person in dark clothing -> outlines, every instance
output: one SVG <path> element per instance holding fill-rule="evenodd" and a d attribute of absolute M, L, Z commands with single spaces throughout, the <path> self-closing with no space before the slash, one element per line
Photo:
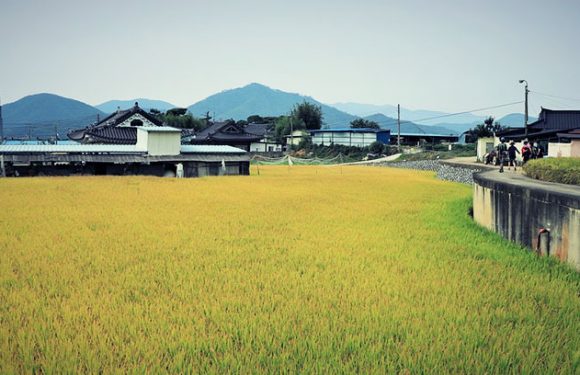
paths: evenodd
<path fill-rule="evenodd" d="M 543 158 L 544 154 L 542 147 L 536 142 L 534 142 L 532 149 L 532 158 L 534 159 L 538 159 Z"/>
<path fill-rule="evenodd" d="M 497 156 L 497 153 L 495 149 L 492 149 L 490 152 L 485 155 L 485 165 L 494 164 L 494 160 Z"/>
<path fill-rule="evenodd" d="M 499 172 L 502 173 L 504 172 L 504 165 L 507 160 L 507 146 L 505 143 L 505 138 L 501 137 L 503 138 L 500 138 L 500 142 L 502 142 L 497 145 L 498 159 L 499 157 L 500 167 Z"/>
<path fill-rule="evenodd" d="M 511 170 L 512 165 L 513 166 L 515 171 L 517 170 L 516 161 L 515 162 L 516 157 L 516 153 L 519 154 L 520 152 L 514 144 L 514 140 L 510 141 L 510 145 L 507 151 L 508 151 L 509 163 L 508 170 Z"/>

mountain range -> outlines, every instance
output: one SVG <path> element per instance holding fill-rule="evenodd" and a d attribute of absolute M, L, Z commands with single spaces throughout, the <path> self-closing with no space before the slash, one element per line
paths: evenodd
<path fill-rule="evenodd" d="M 456 130 L 447 128 L 446 127 L 421 125 L 408 121 L 401 121 L 401 133 L 427 134 L 456 135 L 460 133 Z M 398 129 L 397 118 L 388 117 L 381 113 L 363 117 L 366 119 L 378 123 L 381 128 L 391 130 L 391 134 L 395 134 Z"/>
<path fill-rule="evenodd" d="M 207 112 L 218 120 L 232 119 L 241 120 L 256 114 L 263 116 L 276 116 L 288 114 L 297 103 L 308 102 L 320 106 L 323 114 L 323 126 L 329 128 L 347 128 L 351 121 L 360 117 L 375 121 L 383 127 L 394 131 L 396 127 L 396 107 L 388 105 L 379 106 L 366 104 L 348 103 L 336 104 L 339 108 L 319 102 L 311 97 L 270 88 L 256 82 L 242 87 L 220 92 L 189 106 L 188 110 L 196 117 L 203 117 Z M 3 106 L 4 132 L 6 137 L 17 136 L 46 136 L 54 135 L 56 130 L 62 137 L 69 129 L 83 127 L 113 112 L 118 108 L 125 109 L 131 107 L 136 101 L 144 110 L 153 108 L 163 111 L 175 107 L 169 102 L 142 98 L 130 100 L 111 100 L 94 107 L 79 101 L 52 94 L 43 93 L 29 96 Z M 401 108 L 403 132 L 442 134 L 458 134 L 483 121 L 484 117 L 468 114 L 444 117 L 445 123 L 433 123 L 433 120 L 422 121 L 419 125 L 415 121 L 448 115 L 447 113 L 427 110 L 412 110 Z M 511 114 L 498 120 L 502 125 L 519 126 L 523 125 L 523 114 Z"/>
<path fill-rule="evenodd" d="M 380 105 L 353 103 L 336 103 L 331 105 L 340 110 L 354 115 L 363 117 L 379 113 L 392 118 L 397 118 L 397 106 L 391 105 Z M 402 107 L 400 108 L 401 118 L 410 121 L 418 122 L 425 125 L 435 125 L 443 121 L 434 117 L 439 117 L 448 116 L 449 114 L 444 112 L 418 109 L 420 110 L 413 110 Z M 469 113 L 447 117 L 446 122 L 454 124 L 463 124 L 480 123 L 486 118 L 483 116 L 479 116 Z"/>

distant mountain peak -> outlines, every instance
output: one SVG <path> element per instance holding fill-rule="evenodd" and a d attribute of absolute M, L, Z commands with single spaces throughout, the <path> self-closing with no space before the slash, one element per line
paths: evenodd
<path fill-rule="evenodd" d="M 270 116 L 287 115 L 295 105 L 306 101 L 321 106 L 323 114 L 323 123 L 332 128 L 349 126 L 350 121 L 357 117 L 319 102 L 310 97 L 271 88 L 259 83 L 254 82 L 244 86 L 223 91 L 208 97 L 190 106 L 189 111 L 195 116 L 201 116 L 209 111 L 218 120 L 225 120 L 231 118 L 237 120 L 244 120 L 251 115 Z"/>
<path fill-rule="evenodd" d="M 270 87 L 260 83 L 256 82 L 252 82 L 242 87 L 243 88 L 258 88 L 271 89 Z"/>
<path fill-rule="evenodd" d="M 100 104 L 95 107 L 106 113 L 111 113 L 115 111 L 119 106 L 121 109 L 125 109 L 133 107 L 134 103 L 138 102 L 140 107 L 146 110 L 153 109 L 153 108 L 161 111 L 165 111 L 172 108 L 176 107 L 175 105 L 161 100 L 156 100 L 144 98 L 134 98 L 136 99 L 120 100 L 111 100 Z"/>

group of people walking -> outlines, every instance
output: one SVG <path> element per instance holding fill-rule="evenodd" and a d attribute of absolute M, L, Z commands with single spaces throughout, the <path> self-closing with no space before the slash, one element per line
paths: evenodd
<path fill-rule="evenodd" d="M 516 154 L 521 154 L 522 158 L 522 165 L 524 165 L 531 159 L 538 159 L 544 157 L 544 151 L 536 142 L 531 146 L 527 140 L 524 141 L 520 152 L 515 145 L 515 143 L 512 139 L 509 143 L 509 148 L 506 144 L 506 140 L 502 137 L 496 148 L 497 150 L 497 155 L 500 166 L 499 172 L 503 173 L 506 162 L 508 163 L 508 170 L 511 170 L 511 167 L 514 167 L 514 171 L 517 171 Z"/>

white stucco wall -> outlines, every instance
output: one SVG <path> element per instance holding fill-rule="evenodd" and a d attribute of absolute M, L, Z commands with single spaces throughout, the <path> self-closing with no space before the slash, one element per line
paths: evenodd
<path fill-rule="evenodd" d="M 181 133 L 173 131 L 160 131 L 150 132 L 142 128 L 138 128 L 137 135 L 137 147 L 146 148 L 149 155 L 155 156 L 164 155 L 179 155 L 181 150 Z"/>
<path fill-rule="evenodd" d="M 252 142 L 250 146 L 250 151 L 253 152 L 281 152 L 282 150 L 282 145 L 273 143 L 259 142 Z"/>
<path fill-rule="evenodd" d="M 481 162 L 485 161 L 484 160 L 484 156 L 492 150 L 495 146 L 495 142 L 494 138 L 479 138 L 477 142 L 477 160 Z"/>
<path fill-rule="evenodd" d="M 571 144 L 569 143 L 551 143 L 551 141 L 548 145 L 548 156 L 551 157 L 570 157 L 571 155 Z"/>
<path fill-rule="evenodd" d="M 143 116 L 139 114 L 134 114 L 126 120 L 122 122 L 122 123 L 117 126 L 122 127 L 130 127 L 131 125 L 131 121 L 137 119 L 142 121 L 144 127 L 148 127 L 157 126 Z"/>
<path fill-rule="evenodd" d="M 574 157 L 580 157 L 580 139 L 573 139 L 571 143 L 571 156 Z"/>

